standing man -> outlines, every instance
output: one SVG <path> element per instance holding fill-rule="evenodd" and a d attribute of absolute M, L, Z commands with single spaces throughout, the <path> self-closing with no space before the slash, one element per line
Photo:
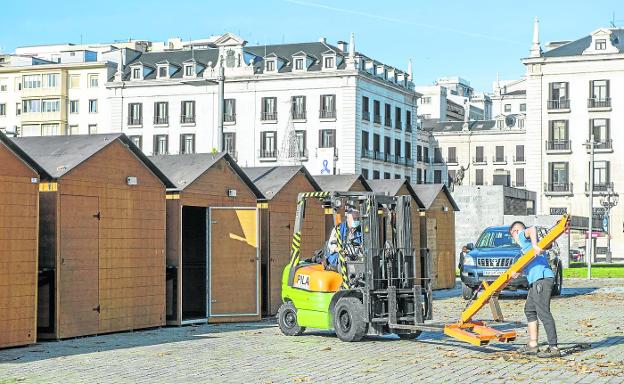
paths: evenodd
<path fill-rule="evenodd" d="M 525 268 L 523 272 L 526 276 L 529 284 L 529 289 L 524 309 L 528 324 L 529 341 L 527 345 L 520 348 L 517 352 L 542 357 L 560 357 L 561 353 L 558 347 L 555 322 L 550 310 L 551 294 L 554 282 L 554 274 L 550 267 L 547 257 L 542 254 L 543 250 L 539 248 L 536 227 L 527 228 L 521 221 L 515 221 L 510 227 L 509 232 L 516 243 L 521 247 L 523 254 L 533 248 L 536 256 Z M 538 339 L 539 331 L 538 318 L 542 323 L 546 332 L 549 346 L 540 352 L 538 348 Z M 520 274 L 514 274 L 514 279 Z"/>

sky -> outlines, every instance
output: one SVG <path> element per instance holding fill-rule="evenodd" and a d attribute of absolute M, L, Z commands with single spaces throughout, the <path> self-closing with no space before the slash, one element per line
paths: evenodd
<path fill-rule="evenodd" d="M 433 84 L 438 77 L 458 75 L 469 81 L 477 91 L 490 91 L 498 73 L 501 79 L 516 79 L 526 72 L 520 60 L 527 56 L 531 43 L 534 16 L 540 19 L 540 39 L 543 49 L 546 42 L 578 39 L 601 27 L 608 27 L 613 19 L 618 26 L 624 26 L 624 11 L 619 0 L 518 1 L 490 0 L 465 1 L 455 0 L 438 1 L 348 0 L 339 1 L 317 0 L 209 1 L 184 0 L 180 1 L 89 0 L 56 2 L 31 0 L 27 2 L 4 0 L 0 10 L 0 52 L 9 53 L 19 46 L 70 42 L 79 43 L 111 42 L 130 38 L 165 41 L 170 37 L 198 39 L 227 32 L 238 34 L 252 45 L 317 41 L 321 37 L 334 44 L 339 40 L 348 41 L 350 33 L 354 32 L 356 49 L 375 59 L 406 71 L 408 59 L 413 61 L 414 82 L 419 85 Z"/>

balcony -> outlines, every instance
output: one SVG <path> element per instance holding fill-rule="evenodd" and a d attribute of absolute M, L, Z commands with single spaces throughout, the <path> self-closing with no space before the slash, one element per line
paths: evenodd
<path fill-rule="evenodd" d="M 183 124 L 195 124 L 195 117 L 194 115 L 184 116 L 186 115 L 181 115 L 180 119 L 180 123 Z"/>
<path fill-rule="evenodd" d="M 515 156 L 514 154 L 513 160 L 514 164 L 525 164 L 526 162 L 525 156 Z"/>
<path fill-rule="evenodd" d="M 370 121 L 370 112 L 368 111 L 363 111 L 362 114 L 362 120 L 364 121 L 368 121 L 366 122 Z"/>
<path fill-rule="evenodd" d="M 544 183 L 544 194 L 552 196 L 566 196 L 573 195 L 573 183 Z"/>
<path fill-rule="evenodd" d="M 374 159 L 374 153 L 372 150 L 364 148 L 362 148 L 361 155 L 362 158 L 373 159 Z"/>
<path fill-rule="evenodd" d="M 276 161 L 277 159 L 277 150 L 275 149 L 260 149 L 259 152 L 259 159 L 262 161 Z"/>
<path fill-rule="evenodd" d="M 610 96 L 605 98 L 588 98 L 588 109 L 594 111 L 600 111 L 611 110 L 611 100 Z"/>
<path fill-rule="evenodd" d="M 266 122 L 276 122 L 277 120 L 277 112 L 275 111 L 270 111 L 268 112 L 262 112 L 261 115 L 261 121 Z"/>
<path fill-rule="evenodd" d="M 593 188 L 593 194 L 596 195 L 602 195 L 606 194 L 609 190 L 613 191 L 614 186 L 614 182 L 596 182 L 595 180 Z M 589 187 L 590 185 L 587 181 L 585 184 L 585 194 L 589 196 Z"/>
<path fill-rule="evenodd" d="M 384 161 L 385 159 L 385 154 L 383 152 L 379 151 L 374 151 L 374 159 L 377 160 Z"/>
<path fill-rule="evenodd" d="M 379 124 L 381 124 L 381 116 L 379 115 L 375 115 L 374 118 L 374 123 Z"/>
<path fill-rule="evenodd" d="M 236 114 L 234 113 L 224 113 L 223 118 L 224 123 L 235 123 L 236 121 Z"/>
<path fill-rule="evenodd" d="M 142 126 L 142 119 L 139 117 L 135 117 L 129 116 L 128 121 L 128 126 Z"/>
<path fill-rule="evenodd" d="M 559 99 L 557 100 L 548 100 L 547 103 L 547 108 L 549 112 L 569 112 L 570 110 L 570 100 L 568 99 Z"/>
<path fill-rule="evenodd" d="M 500 156 L 495 156 L 492 161 L 493 164 L 496 165 L 506 165 L 507 163 L 507 156 L 503 156 L 499 157 Z"/>
<path fill-rule="evenodd" d="M 322 119 L 336 119 L 336 112 L 335 110 L 331 110 L 321 109 L 320 111 L 319 118 Z"/>
<path fill-rule="evenodd" d="M 300 111 L 294 110 L 296 111 L 292 111 L 291 116 L 293 120 L 306 120 L 306 115 L 307 115 L 305 110 L 301 111 Z"/>
<path fill-rule="evenodd" d="M 472 162 L 473 165 L 487 165 L 487 157 L 485 156 L 481 156 L 483 157 L 473 157 Z"/>
<path fill-rule="evenodd" d="M 157 125 L 168 125 L 168 116 L 155 116 L 154 119 L 154 124 Z"/>
<path fill-rule="evenodd" d="M 400 130 L 402 130 L 402 122 L 399 120 L 395 120 L 395 129 Z"/>
<path fill-rule="evenodd" d="M 388 153 L 386 154 L 385 155 L 385 161 L 389 163 L 398 164 L 398 160 L 399 158 L 397 155 Z"/>
<path fill-rule="evenodd" d="M 392 125 L 392 122 L 390 117 L 385 117 L 384 120 L 384 126 L 389 127 L 393 126 Z"/>
<path fill-rule="evenodd" d="M 571 140 L 548 140 L 545 143 L 546 154 L 562 154 L 571 153 Z"/>

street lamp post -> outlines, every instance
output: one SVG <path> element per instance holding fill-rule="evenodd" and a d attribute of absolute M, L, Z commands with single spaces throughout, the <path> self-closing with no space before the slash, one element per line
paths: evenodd
<path fill-rule="evenodd" d="M 606 263 L 612 263 L 611 242 L 611 229 L 610 210 L 618 204 L 619 196 L 616 192 L 615 193 L 610 185 L 607 190 L 606 195 L 602 197 L 600 203 L 605 209 L 605 213 L 607 221 L 607 246 Z"/>
<path fill-rule="evenodd" d="M 587 278 L 591 280 L 591 268 L 593 249 L 593 203 L 594 181 L 594 151 L 595 141 L 594 134 L 592 131 L 591 133 L 589 141 L 584 144 L 589 149 L 590 153 L 589 180 L 589 186 L 588 190 L 589 200 L 588 223 L 587 243 L 586 248 L 587 265 L 588 271 Z"/>

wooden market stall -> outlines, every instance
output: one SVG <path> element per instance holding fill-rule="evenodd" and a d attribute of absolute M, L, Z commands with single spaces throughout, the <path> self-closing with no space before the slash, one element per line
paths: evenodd
<path fill-rule="evenodd" d="M 4 134 L 0 133 L 0 204 L 0 348 L 31 344 L 36 341 L 38 228 L 38 171 L 26 162 L 23 153 Z"/>
<path fill-rule="evenodd" d="M 278 166 L 268 167 L 242 168 L 264 196 L 264 200 L 260 203 L 261 221 L 262 278 L 263 284 L 262 302 L 263 314 L 272 315 L 276 314 L 281 302 L 281 287 L 282 273 L 290 258 L 290 248 L 297 204 L 297 195 L 301 192 L 313 192 L 322 190 L 314 179 L 303 166 Z M 302 233 L 301 258 L 313 257 L 314 251 L 324 247 L 326 239 L 323 210 L 320 204 L 307 207 Z"/>
<path fill-rule="evenodd" d="M 257 203 L 263 196 L 228 153 L 211 154 L 162 155 L 150 158 L 175 186 L 167 191 L 167 266 L 170 277 L 167 282 L 167 324 L 178 325 L 201 322 L 247 321 L 260 319 L 260 265 L 259 222 Z"/>
<path fill-rule="evenodd" d="M 174 187 L 166 178 L 125 135 L 121 134 L 32 137 L 10 139 L 30 158 L 32 168 L 41 169 L 40 202 L 38 325 L 39 337 L 56 339 L 153 327 L 165 325 L 165 187 Z"/>
<path fill-rule="evenodd" d="M 425 206 L 424 226 L 426 235 L 427 247 L 431 255 L 433 276 L 433 289 L 443 289 L 455 287 L 455 271 L 456 267 L 455 262 L 455 212 L 460 210 L 451 195 L 447 187 L 443 184 L 415 184 L 413 187 Z"/>

